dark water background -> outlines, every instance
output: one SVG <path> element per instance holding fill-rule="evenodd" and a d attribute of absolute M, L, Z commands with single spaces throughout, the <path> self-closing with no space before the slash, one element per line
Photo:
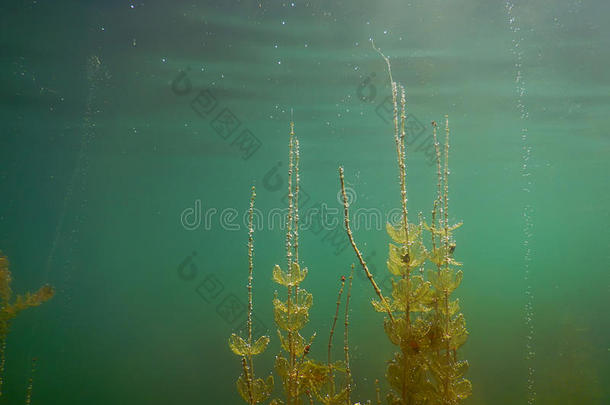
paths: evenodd
<path fill-rule="evenodd" d="M 470 361 L 474 393 L 467 404 L 525 404 L 533 394 L 538 404 L 600 404 L 609 402 L 609 183 L 610 29 L 607 23 L 610 7 L 606 1 L 311 1 L 135 2 L 125 1 L 3 1 L 0 10 L 0 248 L 10 258 L 15 292 L 31 291 L 46 281 L 57 287 L 57 296 L 44 306 L 25 312 L 14 321 L 8 340 L 4 404 L 23 404 L 32 356 L 37 358 L 33 404 L 98 404 L 241 403 L 233 384 L 240 371 L 239 360 L 228 350 L 227 337 L 243 320 L 243 314 L 224 311 L 226 302 L 245 303 L 247 270 L 246 233 L 242 220 L 252 183 L 258 187 L 257 206 L 264 215 L 284 204 L 288 124 L 292 108 L 301 145 L 301 181 L 310 207 L 322 203 L 339 208 L 337 166 L 344 165 L 354 208 L 376 209 L 385 215 L 399 205 L 392 132 L 383 103 L 389 93 L 384 63 L 370 46 L 370 37 L 391 57 L 395 79 L 406 85 L 410 121 L 408 175 L 410 212 L 429 214 L 435 190 L 435 173 L 427 154 L 431 123 L 449 113 L 452 131 L 450 220 L 466 223 L 457 233 L 456 258 L 464 263 L 464 281 L 458 292 L 471 336 L 461 355 Z M 347 274 L 354 259 L 339 226 L 335 231 L 301 231 L 301 256 L 310 273 L 304 285 L 315 297 L 306 336 L 317 330 L 320 344 L 311 354 L 323 360 L 340 275 Z M 368 304 L 373 292 L 361 273 L 355 274 L 351 318 L 353 368 L 359 400 L 373 399 L 375 378 L 383 379 L 384 361 L 392 356 L 378 316 Z M 271 309 L 271 268 L 284 260 L 283 230 L 267 226 L 255 233 L 255 312 L 262 330 L 272 336 L 271 348 L 257 365 L 258 374 L 269 372 L 278 347 Z M 384 277 L 388 238 L 382 228 L 355 232 L 375 274 Z M 234 120 L 230 130 L 214 121 L 221 112 Z M 528 388 L 528 367 L 533 368 L 533 385 Z M 534 343 L 528 360 L 527 337 Z"/>

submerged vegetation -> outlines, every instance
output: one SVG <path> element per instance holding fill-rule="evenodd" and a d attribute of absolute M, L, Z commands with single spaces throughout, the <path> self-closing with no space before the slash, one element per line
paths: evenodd
<path fill-rule="evenodd" d="M 472 393 L 471 382 L 464 377 L 469 363 L 459 358 L 458 350 L 466 341 L 468 334 L 458 301 L 451 296 L 462 280 L 461 264 L 452 258 L 456 247 L 452 232 L 462 224 L 452 225 L 448 222 L 449 165 L 449 121 L 445 115 L 445 143 L 442 151 L 437 136 L 437 124 L 432 122 L 438 182 L 429 224 L 420 213 L 417 223 L 408 221 L 405 135 L 406 113 L 405 88 L 393 80 L 389 59 L 373 46 L 386 62 L 392 91 L 394 132 L 398 168 L 401 214 L 401 222 L 385 226 L 390 239 L 387 267 L 392 277 L 392 287 L 389 297 L 383 294 L 356 243 L 350 226 L 348 198 L 345 191 L 344 168 L 338 168 L 343 202 L 345 229 L 356 256 L 377 297 L 372 303 L 374 310 L 384 314 L 383 330 L 396 349 L 387 366 L 386 377 L 389 388 L 386 398 L 389 405 L 445 405 L 458 404 Z M 353 271 L 348 283 L 344 319 L 344 359 L 340 361 L 331 360 L 331 348 L 347 279 L 342 275 L 329 341 L 326 362 L 313 359 L 310 353 L 316 335 L 306 338 L 299 333 L 309 320 L 309 311 L 313 303 L 313 295 L 301 287 L 308 273 L 299 256 L 299 141 L 290 122 L 288 182 L 288 212 L 286 226 L 286 266 L 275 265 L 272 279 L 285 290 L 281 296 L 276 292 L 272 303 L 282 352 L 276 356 L 275 373 L 281 380 L 283 391 L 281 398 L 271 399 L 270 405 L 293 405 L 321 403 L 327 405 L 352 404 L 354 382 L 349 363 L 348 313 Z M 252 331 L 253 229 L 252 220 L 255 193 L 253 187 L 250 207 L 249 246 L 248 311 L 247 336 L 243 338 L 233 334 L 228 341 L 232 351 L 241 357 L 242 373 L 237 381 L 237 389 L 244 401 L 251 405 L 263 402 L 272 397 L 274 381 L 271 375 L 265 380 L 255 379 L 252 358 L 265 350 L 271 338 L 264 335 L 253 342 Z M 376 379 L 376 403 L 381 404 L 381 389 Z"/>
<path fill-rule="evenodd" d="M 289 147 L 288 202 L 289 206 L 287 222 L 286 243 L 286 271 L 278 264 L 273 269 L 273 280 L 285 290 L 281 297 L 277 291 L 273 300 L 274 317 L 278 330 L 278 336 L 281 346 L 281 353 L 276 356 L 275 365 L 276 375 L 280 378 L 283 392 L 283 399 L 275 398 L 270 401 L 272 405 L 293 405 L 318 401 L 323 404 L 342 404 L 349 403 L 351 390 L 351 373 L 349 367 L 349 351 L 347 345 L 348 308 L 351 285 L 350 278 L 345 309 L 345 344 L 344 348 L 345 360 L 333 361 L 330 356 L 334 331 L 339 313 L 342 294 L 346 281 L 343 276 L 333 325 L 328 344 L 328 354 L 326 362 L 315 361 L 309 354 L 316 335 L 306 338 L 300 332 L 309 320 L 309 310 L 313 303 L 313 296 L 301 286 L 309 270 L 303 266 L 299 254 L 299 142 L 294 132 L 294 123 L 291 122 Z M 252 357 L 262 353 L 266 348 L 270 340 L 269 336 L 262 336 L 253 342 L 252 329 L 253 231 L 253 216 L 255 191 L 253 186 L 249 214 L 249 231 L 248 248 L 249 266 L 248 289 L 248 313 L 246 338 L 232 334 L 228 342 L 232 351 L 241 358 L 242 372 L 236 383 L 239 394 L 250 405 L 263 402 L 270 397 L 274 386 L 274 380 L 271 375 L 264 380 L 255 378 Z M 339 374 L 343 375 L 342 379 L 337 378 Z"/>
<path fill-rule="evenodd" d="M 393 275 L 391 297 L 384 297 L 374 280 L 355 242 L 349 223 L 348 201 L 345 193 L 343 168 L 339 169 L 345 216 L 345 224 L 350 242 L 379 299 L 371 303 L 376 311 L 385 313 L 384 330 L 390 341 L 398 348 L 388 365 L 386 375 L 390 388 L 387 398 L 389 404 L 456 404 L 471 394 L 471 383 L 463 377 L 468 367 L 468 361 L 458 360 L 457 351 L 465 342 L 468 335 L 463 315 L 459 311 L 459 300 L 451 300 L 451 295 L 461 282 L 462 272 L 456 268 L 461 265 L 452 258 L 456 245 L 451 232 L 462 224 L 450 225 L 448 221 L 448 188 L 449 125 L 447 115 L 445 119 L 445 132 L 444 159 L 442 159 L 437 134 L 437 124 L 432 122 L 437 168 L 437 194 L 433 204 L 430 224 L 426 224 L 420 217 L 418 224 L 409 222 L 407 205 L 405 149 L 406 100 L 404 87 L 393 81 L 389 59 L 375 48 L 386 61 L 391 85 L 394 110 L 394 134 L 399 174 L 401 209 L 401 221 L 397 224 L 386 224 L 387 232 L 392 241 L 389 245 L 388 271 Z M 400 90 L 400 114 L 398 97 Z"/>
<path fill-rule="evenodd" d="M 10 328 L 11 321 L 22 311 L 28 308 L 38 306 L 52 298 L 55 292 L 54 288 L 49 285 L 44 285 L 34 293 L 28 292 L 21 295 L 17 295 L 13 300 L 13 292 L 11 288 L 12 276 L 9 267 L 9 262 L 6 256 L 0 254 L 0 397 L 2 394 L 3 378 L 5 363 L 5 357 L 6 341 Z M 28 386 L 26 403 L 31 397 L 31 377 Z M 34 364 L 31 369 L 34 370 Z"/>
<path fill-rule="evenodd" d="M 242 369 L 242 373 L 237 381 L 237 387 L 240 394 L 245 401 L 249 404 L 256 404 L 265 401 L 269 396 L 273 388 L 273 377 L 269 376 L 266 380 L 255 378 L 253 363 L 253 357 L 262 353 L 265 351 L 270 340 L 268 336 L 259 337 L 253 344 L 252 329 L 252 323 L 253 303 L 252 294 L 253 272 L 253 220 L 254 204 L 256 195 L 254 186 L 252 190 L 249 212 L 249 231 L 248 248 L 249 266 L 248 289 L 248 303 L 247 336 L 242 337 L 234 333 L 230 336 L 229 344 L 232 351 L 237 355 L 241 357 Z"/>

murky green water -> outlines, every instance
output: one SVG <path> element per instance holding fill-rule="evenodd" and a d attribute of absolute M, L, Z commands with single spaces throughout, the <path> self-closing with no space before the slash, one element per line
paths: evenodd
<path fill-rule="evenodd" d="M 407 177 L 410 213 L 429 217 L 437 182 L 431 153 L 431 121 L 442 122 L 448 113 L 452 132 L 449 221 L 465 221 L 456 235 L 456 259 L 463 262 L 464 280 L 457 292 L 471 336 L 459 355 L 469 360 L 473 394 L 465 404 L 601 404 L 610 401 L 608 294 L 610 173 L 609 116 L 610 97 L 608 5 L 601 1 L 471 1 L 197 2 L 27 2 L 6 0 L 0 7 L 0 102 L 0 250 L 10 258 L 14 292 L 33 290 L 47 281 L 58 290 L 52 301 L 15 318 L 7 340 L 4 390 L 0 403 L 24 404 L 32 358 L 37 357 L 32 404 L 241 404 L 234 382 L 242 368 L 227 346 L 228 335 L 243 325 L 247 298 L 247 232 L 244 222 L 252 183 L 258 188 L 257 206 L 264 220 L 255 233 L 254 301 L 257 330 L 271 335 L 270 351 L 256 364 L 259 375 L 270 372 L 279 346 L 270 303 L 276 286 L 271 280 L 272 265 L 285 261 L 284 233 L 273 213 L 286 206 L 288 129 L 292 109 L 301 147 L 301 209 L 326 206 L 332 226 L 300 231 L 300 256 L 310 273 L 303 286 L 315 296 L 305 335 L 319 332 L 310 354 L 323 361 L 340 278 L 357 259 L 346 241 L 341 221 L 337 166 L 344 165 L 353 208 L 370 213 L 354 234 L 375 276 L 384 281 L 388 239 L 383 226 L 400 202 L 385 63 L 370 45 L 371 37 L 391 60 L 394 76 L 407 90 Z M 385 364 L 393 350 L 382 330 L 382 318 L 369 304 L 374 292 L 358 268 L 352 291 L 350 343 L 357 401 L 374 400 L 374 378 L 384 380 Z"/>

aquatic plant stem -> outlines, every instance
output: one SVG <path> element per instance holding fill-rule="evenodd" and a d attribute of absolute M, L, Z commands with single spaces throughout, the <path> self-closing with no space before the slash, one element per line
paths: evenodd
<path fill-rule="evenodd" d="M 33 384 L 34 374 L 36 370 L 36 358 L 33 358 L 32 361 L 31 369 L 31 373 L 28 382 L 28 387 L 27 385 L 25 404 L 27 405 L 31 405 L 31 402 L 33 390 Z"/>
<path fill-rule="evenodd" d="M 332 340 L 334 333 L 338 317 L 341 301 L 341 297 L 344 289 L 345 283 L 345 278 L 343 275 L 341 279 L 341 284 L 337 299 L 336 305 L 336 309 L 332 325 L 329 336 L 327 356 L 327 363 L 329 370 L 329 388 L 331 395 L 334 395 L 334 374 L 331 361 L 331 356 Z"/>
<path fill-rule="evenodd" d="M 449 187 L 448 183 L 449 179 L 449 167 L 448 169 L 449 151 L 450 146 L 449 143 L 449 137 L 450 133 L 448 115 L 445 115 L 445 131 L 446 135 L 445 146 L 444 169 L 444 227 L 445 241 L 444 239 L 445 247 L 445 266 L 448 267 L 449 259 L 449 239 L 448 232 L 449 228 L 448 217 L 448 199 Z"/>
<path fill-rule="evenodd" d="M 298 235 L 299 221 L 299 200 L 300 180 L 299 169 L 300 147 L 299 140 L 294 134 L 294 124 L 290 127 L 294 137 L 294 168 L 293 166 L 295 179 L 294 184 L 294 193 L 293 197 L 294 201 L 293 206 L 293 232 L 294 262 L 300 265 L 299 260 L 299 239 Z M 299 282 L 294 287 L 295 304 L 299 302 Z M 296 373 L 297 394 L 298 396 L 298 369 Z"/>
<path fill-rule="evenodd" d="M 308 344 L 304 347 L 303 355 L 299 358 L 296 369 L 295 380 L 298 381 L 299 377 L 299 371 L 302 366 L 306 356 L 307 356 L 316 337 L 316 332 L 314 332 L 314 333 L 311 337 Z M 294 399 L 298 402 L 298 396 Z"/>
<path fill-rule="evenodd" d="M 295 137 L 294 142 L 295 149 L 294 152 L 294 174 L 295 178 L 294 191 L 294 211 L 293 215 L 294 223 L 293 235 L 294 243 L 294 260 L 297 264 L 299 261 L 299 185 L 300 181 L 299 170 L 299 139 Z"/>
<path fill-rule="evenodd" d="M 2 391 L 4 379 L 4 372 L 6 359 L 5 355 L 6 345 L 6 334 L 3 333 L 0 337 L 0 396 L 2 396 Z"/>
<path fill-rule="evenodd" d="M 310 391 L 308 390 L 307 389 L 306 394 L 307 395 L 310 405 L 314 405 L 314 402 L 313 397 Z"/>
<path fill-rule="evenodd" d="M 253 284 L 253 231 L 254 233 L 253 224 L 254 203 L 256 196 L 256 191 L 254 186 L 251 187 L 251 195 L 249 211 L 248 230 L 248 260 L 249 266 L 248 289 L 248 316 L 247 323 L 248 343 L 251 348 L 252 346 L 252 324 L 253 302 L 253 296 L 252 292 Z M 252 355 L 248 356 L 250 372 L 254 375 Z"/>
<path fill-rule="evenodd" d="M 443 226 L 444 232 L 444 243 L 445 265 L 445 269 L 449 269 L 449 234 L 448 211 L 448 197 L 449 187 L 448 183 L 449 177 L 448 161 L 449 157 L 449 133 L 450 135 L 448 116 L 445 114 L 445 131 L 446 135 L 445 144 L 444 171 L 444 222 Z M 448 335 L 450 323 L 449 306 L 449 293 L 447 289 L 443 290 L 444 298 L 444 302 L 445 312 L 444 316 L 445 320 L 445 330 Z M 445 353 L 447 364 L 451 364 L 450 342 L 451 336 L 447 335 L 445 338 L 446 342 Z M 449 400 L 449 376 L 446 374 L 444 383 L 445 385 L 445 394 Z"/>
<path fill-rule="evenodd" d="M 349 223 L 349 205 L 345 191 L 344 176 L 344 172 L 343 167 L 339 167 L 340 184 L 344 209 L 344 221 L 348 237 L 351 245 L 367 277 L 385 308 L 388 315 L 391 321 L 394 322 L 394 317 L 391 311 L 390 306 L 374 279 L 362 255 L 355 242 Z"/>
<path fill-rule="evenodd" d="M 399 180 L 401 197 L 402 219 L 402 226 L 404 230 L 405 238 L 403 245 L 406 252 L 406 270 L 402 277 L 410 284 L 410 248 L 406 188 L 406 166 L 405 162 L 406 156 L 405 145 L 404 141 L 405 135 L 406 109 L 406 99 L 404 87 L 401 85 L 401 95 L 400 126 L 399 128 L 398 101 L 398 86 L 392 77 L 390 60 L 372 42 L 372 46 L 382 57 L 386 63 L 390 80 L 392 93 L 394 129 L 394 135 L 399 173 Z M 405 336 L 409 336 L 411 327 L 410 310 L 411 305 L 409 293 L 404 297 L 405 303 L 404 323 L 406 330 Z M 404 366 L 403 371 L 401 396 L 403 404 L 407 404 L 407 371 L 408 367 Z M 408 363 L 408 353 L 403 351 L 403 362 Z"/>
<path fill-rule="evenodd" d="M 376 399 L 377 405 L 381 405 L 382 404 L 381 399 L 381 392 L 378 378 L 377 380 L 376 378 L 375 383 Z"/>
<path fill-rule="evenodd" d="M 346 400 L 346 405 L 351 405 L 351 390 L 352 378 L 350 365 L 349 346 L 349 305 L 350 301 L 354 270 L 354 265 L 352 262 L 348 286 L 345 309 L 344 330 L 344 354 L 345 358 L 346 378 L 347 395 Z"/>
<path fill-rule="evenodd" d="M 243 356 L 242 359 L 242 367 L 246 380 L 248 391 L 249 403 L 250 405 L 254 405 L 254 400 L 252 387 L 253 385 L 253 380 L 250 372 L 248 368 L 247 360 L 245 356 Z"/>
<path fill-rule="evenodd" d="M 441 168 L 441 161 L 440 146 L 438 141 L 437 132 L 437 123 L 434 121 L 432 121 L 433 133 L 433 139 L 435 150 L 437 173 L 437 194 L 433 204 L 433 207 L 431 215 L 432 218 L 430 227 L 432 235 L 432 251 L 436 252 L 437 247 L 436 242 L 437 227 L 436 229 L 437 214 L 437 210 L 439 209 L 439 204 L 441 204 L 442 195 L 441 186 L 442 179 Z M 437 265 L 437 270 L 440 270 L 440 265 Z M 440 208 L 442 212 L 442 205 Z"/>
<path fill-rule="evenodd" d="M 406 157 L 404 140 L 405 136 L 406 104 L 405 89 L 401 85 L 401 107 L 400 124 L 401 129 L 400 138 L 397 132 L 395 138 L 399 140 L 397 157 L 399 169 L 402 215 L 403 224 L 405 235 L 405 241 L 403 245 L 406 252 L 406 260 L 404 260 L 406 265 L 405 273 L 402 278 L 407 280 L 407 284 L 411 285 L 411 266 L 408 219 L 406 189 L 406 170 L 405 161 Z M 404 322 L 406 331 L 405 336 L 410 336 L 411 324 L 411 299 L 409 291 L 404 296 L 405 305 Z M 407 387 L 407 374 L 408 366 L 403 368 L 402 400 L 406 403 Z M 403 351 L 405 365 L 407 365 L 409 360 L 408 354 Z M 393 97 L 395 112 L 397 109 L 397 104 L 396 97 Z"/>
<path fill-rule="evenodd" d="M 404 143 L 405 131 L 404 127 L 406 120 L 406 100 L 404 91 L 404 87 L 401 86 L 401 119 L 400 119 L 402 131 L 399 130 L 398 97 L 398 86 L 392 76 L 390 60 L 380 49 L 375 46 L 374 41 L 371 40 L 372 48 L 379 53 L 386 63 L 391 86 L 393 107 L 393 117 L 395 145 L 397 154 L 397 158 L 399 166 L 399 180 L 401 191 L 401 201 L 403 225 L 405 229 L 405 244 L 408 248 L 409 242 L 407 211 L 406 202 L 407 204 L 406 193 L 406 183 L 405 148 Z"/>
<path fill-rule="evenodd" d="M 400 179 L 401 202 L 403 223 L 405 234 L 405 245 L 408 253 L 409 245 L 410 245 L 409 240 L 408 217 L 406 186 L 406 162 L 405 138 L 406 130 L 405 132 L 406 114 L 406 101 L 405 90 L 403 86 L 401 86 L 401 114 L 400 118 L 401 126 L 401 131 L 399 143 L 399 152 L 397 158 L 398 158 Z M 411 264 L 407 261 L 407 268 Z M 396 105 L 394 110 L 397 110 Z"/>
<path fill-rule="evenodd" d="M 290 122 L 289 149 L 289 156 L 288 179 L 288 212 L 286 222 L 286 251 L 288 271 L 291 271 L 292 265 L 292 240 L 293 204 L 293 192 L 292 181 L 294 166 L 293 158 L 294 152 L 294 123 Z"/>
<path fill-rule="evenodd" d="M 442 197 L 441 185 L 442 181 L 441 166 L 441 159 L 440 146 L 437 135 L 437 123 L 432 120 L 433 132 L 433 138 L 435 150 L 437 173 L 437 194 L 433 204 L 431 227 L 430 225 L 432 244 L 432 252 L 435 257 L 437 254 L 437 249 L 440 248 L 440 243 L 441 241 L 439 236 L 439 247 L 436 242 L 437 238 L 437 211 L 441 203 Z M 439 307 L 439 301 L 438 296 L 434 300 L 434 324 L 440 324 Z M 441 265 L 438 261 L 436 264 L 437 269 L 436 272 L 438 277 L 440 277 Z M 440 356 L 440 350 L 437 346 L 435 350 L 435 354 L 438 359 Z M 443 211 L 442 204 L 439 208 Z"/>
<path fill-rule="evenodd" d="M 286 251 L 288 272 L 292 274 L 292 247 L 293 197 L 292 178 L 293 174 L 294 134 L 294 122 L 290 121 L 289 148 L 288 186 L 288 213 L 286 221 Z M 287 387 L 287 405 L 292 405 L 293 388 L 296 384 L 295 377 L 295 369 L 296 359 L 294 347 L 294 339 L 292 331 L 288 331 L 289 351 L 289 363 L 290 369 Z M 292 287 L 288 287 L 287 296 L 287 313 L 289 320 L 292 315 Z"/>

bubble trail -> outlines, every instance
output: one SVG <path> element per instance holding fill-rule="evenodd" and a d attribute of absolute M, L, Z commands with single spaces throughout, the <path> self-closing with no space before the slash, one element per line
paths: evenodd
<path fill-rule="evenodd" d="M 94 105 L 98 87 L 100 74 L 102 69 L 101 60 L 96 56 L 90 56 L 87 61 L 87 78 L 89 85 L 89 90 L 86 101 L 85 110 L 85 115 L 83 119 L 83 130 L 79 150 L 72 174 L 66 188 L 59 217 L 54 234 L 53 242 L 47 260 L 45 268 L 45 275 L 49 273 L 52 264 L 59 240 L 63 230 L 66 214 L 69 203 L 74 193 L 75 186 L 79 177 L 84 177 L 87 173 L 88 166 L 87 153 L 90 144 L 95 133 L 95 124 L 92 120 L 94 113 Z"/>
<path fill-rule="evenodd" d="M 535 358 L 534 298 L 531 280 L 531 269 L 532 255 L 531 242 L 533 235 L 533 208 L 530 202 L 529 194 L 532 189 L 532 175 L 529 167 L 532 151 L 529 141 L 527 123 L 529 116 L 527 107 L 523 99 L 526 93 L 526 88 L 522 70 L 524 55 L 522 44 L 523 40 L 520 31 L 520 27 L 513 12 L 514 3 L 509 0 L 505 2 L 505 7 L 508 23 L 512 38 L 512 52 L 515 63 L 515 87 L 517 94 L 516 102 L 522 126 L 520 132 L 522 149 L 521 156 L 521 165 L 520 169 L 524 202 L 522 210 L 523 223 L 522 227 L 523 239 L 522 245 L 524 252 L 523 260 L 525 291 L 524 322 L 526 331 L 525 354 L 525 359 L 527 366 L 527 382 L 526 389 L 528 405 L 533 405 L 536 399 L 535 382 L 535 370 L 534 366 Z"/>
<path fill-rule="evenodd" d="M 83 212 L 88 204 L 85 195 L 90 161 L 89 150 L 97 132 L 95 119 L 95 114 L 100 111 L 98 99 L 100 86 L 111 76 L 98 57 L 94 55 L 87 58 L 86 65 L 86 74 L 88 89 L 81 129 L 80 144 L 72 172 L 67 184 L 50 248 L 42 274 L 43 280 L 48 280 L 58 255 L 65 258 L 61 265 L 63 272 L 58 294 L 63 298 L 64 309 L 58 317 L 57 322 L 62 325 L 63 333 L 69 333 L 68 329 L 72 328 L 73 308 L 71 292 L 72 288 L 72 275 L 75 270 L 75 265 L 72 257 L 77 248 L 79 241 L 79 236 L 84 220 Z M 31 328 L 31 335 L 37 334 L 38 323 Z M 62 342 L 60 351 L 66 350 L 66 346 Z M 30 348 L 28 355 L 32 356 L 32 348 Z M 61 253 L 61 248 L 65 243 L 65 249 Z M 75 197 L 82 195 L 81 200 Z M 70 211 L 72 206 L 75 212 Z"/>

